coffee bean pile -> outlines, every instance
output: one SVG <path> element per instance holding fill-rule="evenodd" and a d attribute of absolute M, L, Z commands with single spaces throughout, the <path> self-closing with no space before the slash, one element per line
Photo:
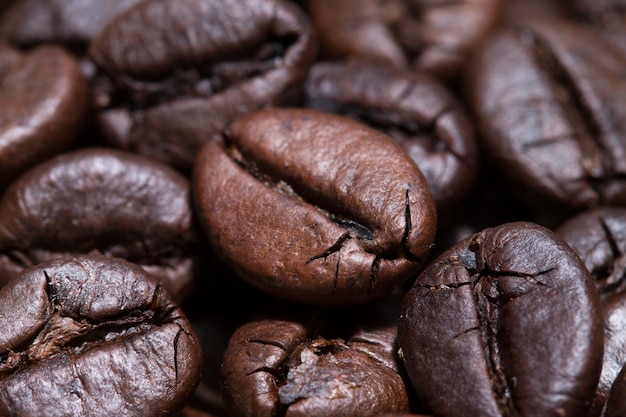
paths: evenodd
<path fill-rule="evenodd" d="M 626 2 L 622 0 L 7 0 L 0 2 L 0 416 L 239 417 L 613 417 L 626 415 Z"/>

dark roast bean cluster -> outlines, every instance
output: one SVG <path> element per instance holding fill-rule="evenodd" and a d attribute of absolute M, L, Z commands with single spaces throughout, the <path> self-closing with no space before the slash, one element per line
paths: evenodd
<path fill-rule="evenodd" d="M 0 417 L 476 417 L 614 417 L 626 415 L 626 4 L 619 0 L 0 0 Z"/>

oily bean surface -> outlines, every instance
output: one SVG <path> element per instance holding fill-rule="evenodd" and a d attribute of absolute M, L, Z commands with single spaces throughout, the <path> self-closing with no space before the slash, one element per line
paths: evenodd
<path fill-rule="evenodd" d="M 99 125 L 110 144 L 158 159 L 184 170 L 190 170 L 197 148 L 213 135 L 218 134 L 238 117 L 257 109 L 291 103 L 299 97 L 303 80 L 316 55 L 317 43 L 310 23 L 303 11 L 291 2 L 279 0 L 153 0 L 142 3 L 114 20 L 92 42 L 89 55 L 98 68 L 94 83 Z"/>
<path fill-rule="evenodd" d="M 626 415 L 626 372 L 624 367 L 616 379 L 611 388 L 610 394 L 608 398 L 607 403 L 602 415 L 605 417 L 618 417 Z"/>
<path fill-rule="evenodd" d="M 19 175 L 27 169 L 41 161 L 66 150 L 77 141 L 77 136 L 86 116 L 88 107 L 88 89 L 75 58 L 62 48 L 48 45 L 37 48 L 29 52 L 20 53 L 7 46 L 0 46 L 0 83 L 2 90 L 0 97 L 0 193 Z"/>
<path fill-rule="evenodd" d="M 202 242 L 198 231 L 194 226 L 194 211 L 189 181 L 171 167 L 144 157 L 117 150 L 101 148 L 85 148 L 60 155 L 31 169 L 12 184 L 0 200 L 0 276 L 5 283 L 12 275 L 24 268 L 66 253 L 88 253 L 94 251 L 110 256 L 123 258 L 139 264 L 162 281 L 176 299 L 182 300 L 190 290 L 197 262 L 192 251 L 193 245 Z"/>
<path fill-rule="evenodd" d="M 605 345 L 602 371 L 590 414 L 592 416 L 600 416 L 612 386 L 626 361 L 626 283 L 623 278 L 626 271 L 626 209 L 622 207 L 600 207 L 585 211 L 566 221 L 556 231 L 578 254 L 591 274 L 602 298 L 605 324 Z"/>
<path fill-rule="evenodd" d="M 404 299 L 398 334 L 399 343 L 407 370 L 419 399 L 437 416 L 535 416 L 548 415 L 579 416 L 584 414 L 592 399 L 600 373 L 603 350 L 603 319 L 600 299 L 588 272 L 574 251 L 552 231 L 533 223 L 515 222 L 484 230 L 460 242 L 442 254 L 419 275 L 413 287 Z"/>
<path fill-rule="evenodd" d="M 621 93 L 626 87 L 626 76 L 622 69 L 626 64 L 626 55 L 622 54 L 601 35 L 592 29 L 562 20 L 535 20 L 491 38 L 481 50 L 468 78 L 468 100 L 475 114 L 485 155 L 512 184 L 519 188 L 526 201 L 532 205 L 557 206 L 556 210 L 578 211 L 603 204 L 623 204 L 626 200 L 626 147 L 622 139 L 626 129 L 626 95 Z"/>
<path fill-rule="evenodd" d="M 407 70 L 400 70 L 386 65 L 374 64 L 355 60 L 343 62 L 319 62 L 311 68 L 305 87 L 307 107 L 345 115 L 367 124 L 392 136 L 414 160 L 426 178 L 436 203 L 440 221 L 462 201 L 472 189 L 478 170 L 478 153 L 473 124 L 455 97 L 442 85 L 427 75 Z"/>
<path fill-rule="evenodd" d="M 267 109 L 250 114 L 232 125 L 222 142 L 210 142 L 202 148 L 197 159 L 193 179 L 194 194 L 201 222 L 213 248 L 243 279 L 271 294 L 294 301 L 317 304 L 336 305 L 353 304 L 380 297 L 411 276 L 424 261 L 433 240 L 437 221 L 433 199 L 425 179 L 413 161 L 391 138 L 373 129 L 344 117 L 307 109 Z"/>
<path fill-rule="evenodd" d="M 0 339 L 0 414 L 4 416 L 126 416 L 139 417 L 165 416 L 181 407 L 193 391 L 200 377 L 202 356 L 197 339 L 183 313 L 171 300 L 161 286 L 137 266 L 126 261 L 99 256 L 85 256 L 59 259 L 40 264 L 26 270 L 0 290 L 0 325 L 3 330 Z"/>
<path fill-rule="evenodd" d="M 262 315 L 241 325 L 232 335 L 225 353 L 222 374 L 224 400 L 230 416 L 237 417 L 265 415 L 290 417 L 303 416 L 369 417 L 384 413 L 408 413 L 408 386 L 403 378 L 396 353 L 397 317 L 400 302 L 392 297 L 367 307 L 349 311 L 310 311 L 294 313 L 294 308 L 277 313 Z M 340 316 L 341 321 L 332 318 Z"/>

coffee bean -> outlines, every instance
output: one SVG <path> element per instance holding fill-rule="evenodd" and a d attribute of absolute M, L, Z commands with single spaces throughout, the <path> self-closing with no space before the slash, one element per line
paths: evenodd
<path fill-rule="evenodd" d="M 169 166 L 144 157 L 117 150 L 98 148 L 86 148 L 58 156 L 33 168 L 13 183 L 0 200 L 0 281 L 4 282 L 24 268 L 67 253 L 87 253 L 95 251 L 109 256 L 123 258 L 139 264 L 158 278 L 177 300 L 183 300 L 191 289 L 198 262 L 192 249 L 203 241 L 194 225 L 194 213 L 189 181 Z"/>
<path fill-rule="evenodd" d="M 306 93 L 306 106 L 347 116 L 369 125 L 390 135 L 405 149 L 422 171 L 432 191 L 437 207 L 440 222 L 451 214 L 472 190 L 478 171 L 478 151 L 472 123 L 456 98 L 442 85 L 432 77 L 409 70 L 401 70 L 382 64 L 376 64 L 354 60 L 346 62 L 319 62 L 312 67 L 305 85 Z"/>
<path fill-rule="evenodd" d="M 604 38 L 592 29 L 561 20 L 529 21 L 516 30 L 510 30 L 489 40 L 476 59 L 476 64 L 469 77 L 469 101 L 476 115 L 485 154 L 512 186 L 519 188 L 521 197 L 541 209 L 566 213 L 604 204 L 626 204 L 626 147 L 622 138 L 626 132 L 626 80 L 626 56 L 618 53 Z"/>
<path fill-rule="evenodd" d="M 0 27 L 0 30 L 14 46 L 26 49 L 46 43 L 54 43 L 62 45 L 67 49 L 78 54 L 82 55 L 91 41 L 107 23 L 119 14 L 142 0 L 48 0 L 44 2 L 37 0 L 15 0 L 8 9 Z"/>
<path fill-rule="evenodd" d="M 626 361 L 626 282 L 624 278 L 626 271 L 626 207 L 601 207 L 585 211 L 571 218 L 555 230 L 578 254 L 591 274 L 602 298 L 605 321 L 605 345 L 602 371 L 589 416 L 600 416 L 613 384 Z"/>
<path fill-rule="evenodd" d="M 0 84 L 3 90 L 0 99 L 0 194 L 8 185 L 16 177 L 32 166 L 67 149 L 75 143 L 87 113 L 88 105 L 88 89 L 75 58 L 60 47 L 52 46 L 42 46 L 26 53 L 22 54 L 7 46 L 0 46 Z"/>
<path fill-rule="evenodd" d="M 182 311 L 174 304 L 161 286 L 137 266 L 123 260 L 94 256 L 65 258 L 37 265 L 26 270 L 0 290 L 0 389 L 0 414 L 4 416 L 115 416 L 144 417 L 165 416 L 181 408 L 193 391 L 200 377 L 202 355 L 196 337 Z"/>
<path fill-rule="evenodd" d="M 624 367 L 616 379 L 611 389 L 605 410 L 604 410 L 602 415 L 605 417 L 623 417 L 626 413 L 626 372 Z"/>
<path fill-rule="evenodd" d="M 603 351 L 603 319 L 600 299 L 588 271 L 573 250 L 550 230 L 532 223 L 516 222 L 484 230 L 462 241 L 443 253 L 422 272 L 404 300 L 399 325 L 398 340 L 407 369 L 417 396 L 434 414 L 448 417 L 461 416 L 549 416 L 582 416 L 589 405 L 599 378 Z"/>
<path fill-rule="evenodd" d="M 268 106 L 284 105 L 299 99 L 306 72 L 316 56 L 317 46 L 309 20 L 300 8 L 289 2 L 280 0 L 155 0 L 144 2 L 111 22 L 91 44 L 90 56 L 98 68 L 94 83 L 96 105 L 100 110 L 99 123 L 110 144 L 164 161 L 183 170 L 189 170 L 197 149 L 213 135 L 218 134 L 237 118 L 251 111 Z"/>
<path fill-rule="evenodd" d="M 230 416 L 235 417 L 261 415 L 302 416 L 369 417 L 387 412 L 394 413 L 408 412 L 408 388 L 398 366 L 396 339 L 399 302 L 393 296 L 379 303 L 354 309 L 321 311 L 301 311 L 289 306 L 272 314 L 267 313 L 246 322 L 234 332 L 224 355 L 222 374 L 224 399 Z"/>
<path fill-rule="evenodd" d="M 433 199 L 425 179 L 413 161 L 390 137 L 350 119 L 328 113 L 304 109 L 269 109 L 252 113 L 236 122 L 224 137 L 224 142 L 209 142 L 199 152 L 192 181 L 196 205 L 207 236 L 216 253 L 245 280 L 271 294 L 288 300 L 321 305 L 341 305 L 359 303 L 380 297 L 411 277 L 425 260 L 434 236 L 437 222 Z"/>
<path fill-rule="evenodd" d="M 400 67 L 408 67 L 427 72 L 450 82 L 460 76 L 473 48 L 498 24 L 499 4 L 497 0 L 447 2 L 443 1 L 369 0 L 307 0 L 307 9 L 319 33 L 323 51 L 327 58 L 361 57 L 391 64 Z"/>

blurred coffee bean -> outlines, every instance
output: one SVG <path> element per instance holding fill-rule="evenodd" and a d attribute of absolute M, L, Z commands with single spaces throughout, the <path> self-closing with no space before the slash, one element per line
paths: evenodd
<path fill-rule="evenodd" d="M 45 0 L 15 0 L 6 11 L 0 26 L 0 32 L 13 45 L 22 49 L 28 49 L 46 43 L 52 43 L 59 44 L 78 55 L 83 55 L 90 42 L 109 21 L 142 0 Z"/>
<path fill-rule="evenodd" d="M 317 43 L 308 18 L 295 4 L 281 0 L 150 0 L 142 3 L 116 19 L 97 35 L 90 48 L 90 56 L 98 68 L 94 83 L 96 106 L 99 110 L 99 125 L 111 145 L 155 158 L 185 171 L 190 169 L 197 149 L 214 135 L 219 134 L 235 119 L 260 108 L 290 104 L 299 99 L 306 74 L 317 54 Z"/>
<path fill-rule="evenodd" d="M 62 48 L 55 46 L 42 46 L 26 53 L 22 53 L 5 45 L 0 47 L 0 196 L 8 184 L 27 169 L 40 162 L 71 147 L 76 141 L 88 111 L 88 92 L 87 83 L 81 73 L 76 59 Z"/>
<path fill-rule="evenodd" d="M 478 55 L 468 83 L 469 99 L 479 128 L 482 147 L 487 157 L 508 180 L 512 187 L 517 187 L 521 198 L 541 210 L 559 213 L 566 218 L 569 213 L 604 204 L 626 204 L 626 143 L 623 139 L 626 131 L 626 58 L 594 30 L 562 20 L 529 21 L 516 30 L 511 29 L 491 39 Z"/>
<path fill-rule="evenodd" d="M 383 64 L 376 64 L 355 60 L 347 62 L 321 62 L 314 65 L 309 74 L 306 85 L 306 106 L 347 116 L 389 134 L 403 147 L 416 163 L 426 178 L 434 197 L 440 222 L 446 219 L 470 193 L 478 173 L 478 151 L 472 123 L 459 102 L 444 86 L 430 76 L 412 71 L 399 69 Z"/>
<path fill-rule="evenodd" d="M 60 155 L 31 169 L 12 184 L 0 200 L 0 282 L 4 282 L 23 269 L 48 259 L 71 253 L 85 253 L 96 252 L 110 256 L 123 258 L 136 263 L 160 280 L 177 301 L 182 301 L 190 292 L 199 262 L 196 258 L 202 256 L 203 240 L 196 223 L 189 181 L 171 167 L 144 157 L 117 150 L 98 148 L 87 148 Z"/>
<path fill-rule="evenodd" d="M 499 22 L 500 0 L 464 0 L 451 2 L 444 0 L 308 0 L 307 9 L 320 35 L 322 50 L 327 58 L 361 57 L 385 62 L 400 67 L 408 67 L 427 72 L 443 80 L 454 81 L 462 74 L 467 60 L 471 58 L 473 48 L 483 40 Z"/>

